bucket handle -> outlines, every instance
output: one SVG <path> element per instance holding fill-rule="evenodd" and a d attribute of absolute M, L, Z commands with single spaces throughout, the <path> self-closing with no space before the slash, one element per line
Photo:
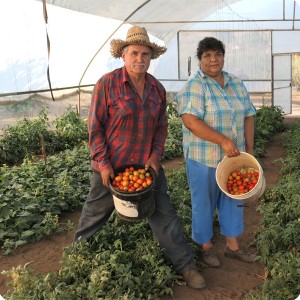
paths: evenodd
<path fill-rule="evenodd" d="M 249 205 L 245 204 L 238 204 L 237 207 L 249 207 Z"/>

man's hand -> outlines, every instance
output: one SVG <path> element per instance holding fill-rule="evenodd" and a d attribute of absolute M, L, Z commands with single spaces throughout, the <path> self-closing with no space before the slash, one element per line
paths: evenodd
<path fill-rule="evenodd" d="M 145 167 L 146 171 L 149 167 L 149 166 L 153 168 L 157 176 L 159 175 L 159 170 L 161 166 L 161 163 L 156 159 L 152 157 L 150 157 L 147 161 L 145 165 Z"/>
<path fill-rule="evenodd" d="M 109 188 L 109 182 L 111 178 L 112 180 L 115 176 L 113 169 L 111 167 L 102 171 L 101 172 L 101 176 L 103 184 L 105 187 Z"/>

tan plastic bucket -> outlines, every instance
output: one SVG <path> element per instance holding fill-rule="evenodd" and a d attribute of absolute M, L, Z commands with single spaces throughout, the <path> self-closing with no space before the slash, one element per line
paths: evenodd
<path fill-rule="evenodd" d="M 234 199 L 244 201 L 249 201 L 257 199 L 262 196 L 265 190 L 266 184 L 265 179 L 263 174 L 263 170 L 258 161 L 251 155 L 245 152 L 241 152 L 240 156 L 230 158 L 224 157 L 222 161 L 218 165 L 216 171 L 216 180 L 218 185 L 223 192 L 228 196 Z M 233 195 L 228 192 L 227 188 L 227 184 L 228 176 L 235 170 L 239 169 L 245 167 L 251 167 L 255 169 L 259 172 L 259 178 L 257 183 L 253 189 L 248 192 L 244 194 L 238 195 Z"/>

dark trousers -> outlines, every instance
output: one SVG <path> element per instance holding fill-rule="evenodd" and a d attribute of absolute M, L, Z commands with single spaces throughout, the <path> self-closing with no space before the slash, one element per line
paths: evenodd
<path fill-rule="evenodd" d="M 167 192 L 167 183 L 163 168 L 162 167 L 156 180 L 155 195 L 155 212 L 147 219 L 152 230 L 162 249 L 164 249 L 166 255 L 171 261 L 176 272 L 181 273 L 183 270 L 195 268 L 195 263 L 193 259 L 193 253 L 184 236 L 181 224 Z M 94 171 L 91 177 L 91 187 L 85 203 L 83 207 L 79 223 L 78 229 L 75 234 L 74 241 L 87 240 L 91 238 L 95 233 L 99 231 L 109 218 L 114 209 L 113 199 L 110 190 L 103 186 L 101 176 L 98 172 Z"/>

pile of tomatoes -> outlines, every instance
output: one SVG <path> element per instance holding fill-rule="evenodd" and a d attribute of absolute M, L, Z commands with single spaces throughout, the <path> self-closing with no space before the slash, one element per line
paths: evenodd
<path fill-rule="evenodd" d="M 232 172 L 231 173 L 228 177 L 227 184 L 227 189 L 230 194 L 235 195 L 241 195 L 246 193 L 253 189 L 257 183 L 259 178 L 259 172 L 255 169 L 251 167 L 245 167 L 236 170 Z"/>
<path fill-rule="evenodd" d="M 132 166 L 127 168 L 122 172 L 119 172 L 115 177 L 111 183 L 114 188 L 120 190 L 120 191 L 133 192 L 137 192 L 142 190 L 152 185 L 153 181 L 153 179 L 150 172 L 147 170 L 143 168 L 136 168 Z"/>

